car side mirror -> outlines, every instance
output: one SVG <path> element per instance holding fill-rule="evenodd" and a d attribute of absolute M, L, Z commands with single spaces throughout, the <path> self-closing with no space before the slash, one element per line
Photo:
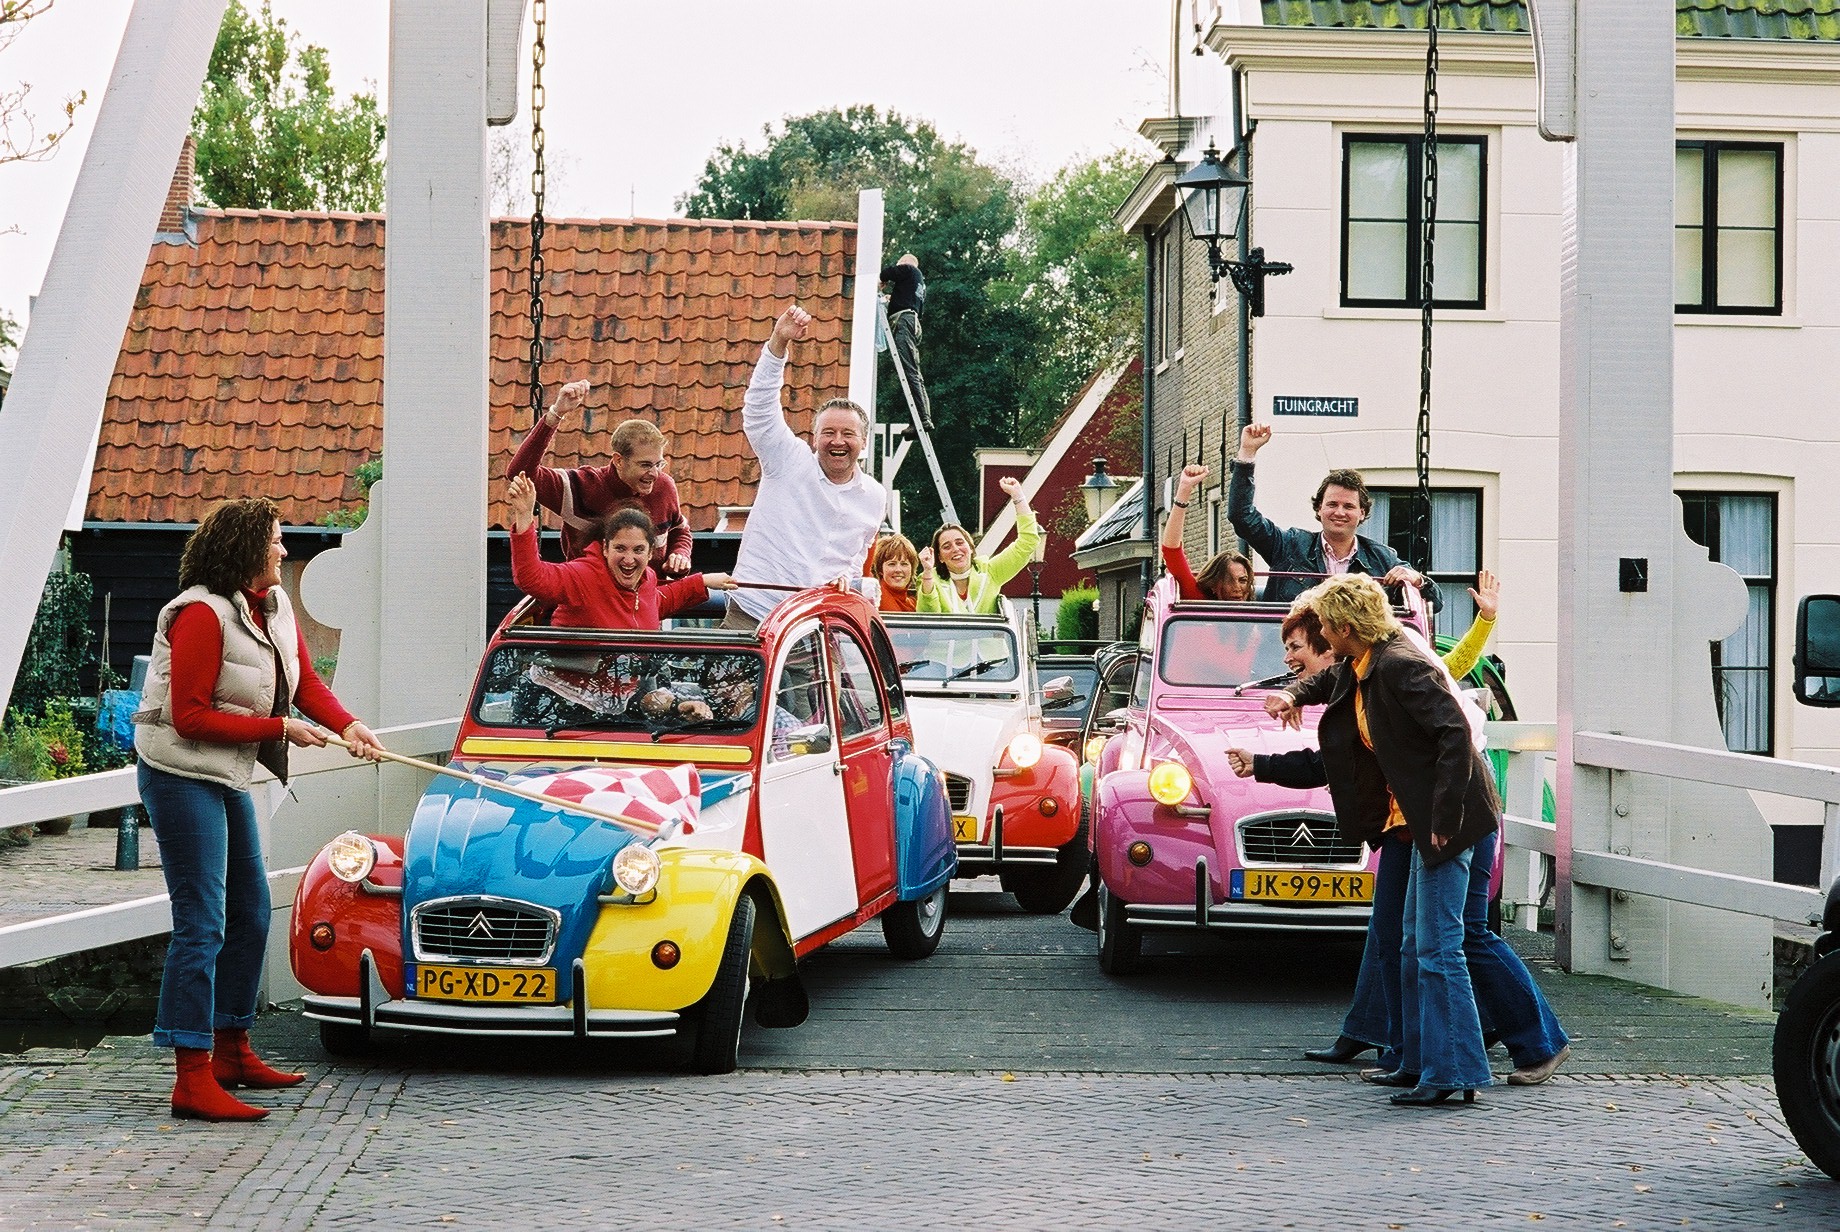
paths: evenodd
<path fill-rule="evenodd" d="M 828 752 L 832 745 L 830 729 L 826 723 L 818 723 L 791 729 L 787 738 L 789 752 L 795 756 L 801 756 Z"/>
<path fill-rule="evenodd" d="M 1094 734 L 1105 735 L 1115 735 L 1124 731 L 1127 725 L 1129 711 L 1123 707 L 1111 711 L 1100 717 L 1094 725 Z"/>
<path fill-rule="evenodd" d="M 1797 616 L 1793 690 L 1798 703 L 1816 707 L 1840 707 L 1840 595 L 1809 595 L 1800 600 Z"/>
<path fill-rule="evenodd" d="M 1072 678 L 1067 675 L 1048 680 L 1042 684 L 1043 709 L 1056 709 L 1063 708 L 1078 701 Z"/>

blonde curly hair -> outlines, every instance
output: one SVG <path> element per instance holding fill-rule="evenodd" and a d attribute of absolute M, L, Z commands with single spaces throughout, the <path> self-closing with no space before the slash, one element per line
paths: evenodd
<path fill-rule="evenodd" d="M 1307 605 L 1324 625 L 1348 629 L 1353 636 L 1370 646 L 1386 640 L 1402 631 L 1402 627 L 1394 615 L 1384 588 L 1373 577 L 1360 573 L 1350 573 L 1329 578 L 1299 598 L 1299 602 Z"/>

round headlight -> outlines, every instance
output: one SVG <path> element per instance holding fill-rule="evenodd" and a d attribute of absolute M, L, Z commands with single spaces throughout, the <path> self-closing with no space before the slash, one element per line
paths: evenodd
<path fill-rule="evenodd" d="M 1087 740 L 1083 749 L 1084 758 L 1087 762 L 1096 764 L 1100 758 L 1107 742 L 1107 737 L 1096 735 Z"/>
<path fill-rule="evenodd" d="M 1040 761 L 1042 754 L 1042 740 L 1032 733 L 1022 732 L 1013 737 L 1007 748 L 1009 759 L 1014 766 L 1025 769 L 1033 766 Z"/>
<path fill-rule="evenodd" d="M 1171 806 L 1179 804 L 1187 798 L 1192 786 L 1191 775 L 1181 763 L 1172 761 L 1159 764 L 1150 771 L 1148 782 L 1148 789 L 1153 798 L 1162 804 Z"/>
<path fill-rule="evenodd" d="M 614 879 L 621 889 L 634 896 L 645 894 L 655 887 L 659 879 L 660 861 L 654 850 L 640 843 L 631 843 L 619 851 L 614 858 L 612 869 Z"/>
<path fill-rule="evenodd" d="M 359 882 L 369 875 L 376 863 L 376 850 L 370 839 L 354 831 L 348 831 L 334 838 L 325 849 L 329 869 L 339 879 L 349 883 Z"/>

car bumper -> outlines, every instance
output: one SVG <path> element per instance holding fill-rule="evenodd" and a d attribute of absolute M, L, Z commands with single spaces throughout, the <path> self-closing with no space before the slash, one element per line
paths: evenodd
<path fill-rule="evenodd" d="M 1126 923 L 1136 926 L 1159 929 L 1199 931 L 1223 929 L 1280 931 L 1360 935 L 1366 932 L 1371 912 L 1368 906 L 1275 906 L 1259 903 L 1229 902 L 1209 906 L 1179 905 L 1129 904 L 1125 910 Z"/>
<path fill-rule="evenodd" d="M 576 1001 L 566 1005 L 492 1005 L 391 997 L 377 976 L 373 958 L 368 950 L 361 958 L 362 994 L 356 998 L 305 994 L 303 1013 L 307 1018 L 369 1029 L 395 1029 L 420 1032 L 488 1036 L 590 1038 L 639 1038 L 672 1036 L 677 1031 L 683 1015 L 671 1011 L 594 1008 L 587 1003 L 587 988 L 579 960 L 575 965 Z"/>

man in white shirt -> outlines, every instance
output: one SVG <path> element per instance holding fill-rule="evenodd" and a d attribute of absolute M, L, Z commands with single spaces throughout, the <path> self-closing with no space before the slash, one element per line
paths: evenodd
<path fill-rule="evenodd" d="M 857 576 L 886 510 L 884 489 L 856 465 L 867 443 L 868 417 L 859 405 L 845 399 L 831 399 L 817 410 L 809 443 L 799 438 L 787 424 L 780 400 L 789 345 L 806 337 L 812 318 L 795 304 L 780 315 L 755 369 L 744 399 L 742 426 L 761 466 L 761 479 L 743 533 L 733 576 L 742 581 L 808 587 Z M 788 594 L 780 591 L 742 589 L 730 593 L 725 628 L 752 629 Z"/>

